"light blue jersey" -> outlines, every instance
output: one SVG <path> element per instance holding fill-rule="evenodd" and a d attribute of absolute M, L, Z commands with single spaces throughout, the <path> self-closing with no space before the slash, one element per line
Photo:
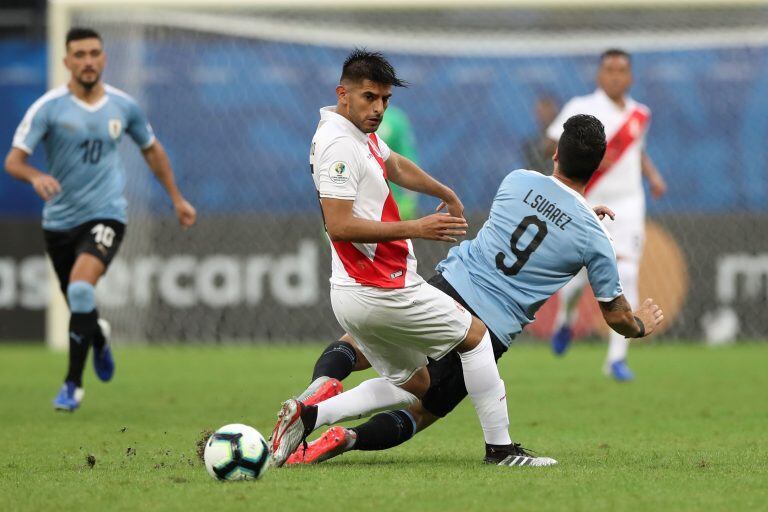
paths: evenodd
<path fill-rule="evenodd" d="M 79 100 L 64 86 L 51 90 L 40 98 L 30 107 L 15 133 L 12 145 L 31 155 L 39 142 L 44 141 L 49 173 L 61 183 L 61 192 L 45 204 L 43 211 L 43 228 L 49 230 L 67 230 L 94 219 L 112 219 L 127 223 L 127 204 L 123 194 L 125 181 L 124 168 L 118 153 L 118 145 L 124 133 L 128 134 L 138 146 L 144 149 L 152 145 L 155 140 L 152 129 L 142 111 L 131 97 L 117 89 L 105 84 L 105 95 L 100 101 L 92 105 Z"/>
<path fill-rule="evenodd" d="M 436 268 L 497 337 L 506 345 L 530 322 L 541 305 L 585 266 L 595 295 L 599 301 L 610 301 L 622 294 L 613 245 L 600 221 L 582 197 L 553 177 L 526 170 L 517 170 L 507 175 L 497 192 L 488 219 L 474 239 L 465 241 L 450 250 L 446 258 Z"/>

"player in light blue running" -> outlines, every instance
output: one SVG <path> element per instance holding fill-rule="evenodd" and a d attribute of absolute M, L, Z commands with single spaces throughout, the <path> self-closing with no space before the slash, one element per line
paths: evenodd
<path fill-rule="evenodd" d="M 525 325 L 531 322 L 540 306 L 584 267 L 606 322 L 616 331 L 627 337 L 640 338 L 650 334 L 663 319 L 662 310 L 649 299 L 634 313 L 622 293 L 613 246 L 597 215 L 583 198 L 585 186 L 602 159 L 606 146 L 603 126 L 594 116 L 578 115 L 567 120 L 554 157 L 554 172 L 552 176 L 526 170 L 515 170 L 504 179 L 494 199 L 488 219 L 476 237 L 450 249 L 448 256 L 436 266 L 439 273 L 428 281 L 485 323 L 490 332 L 495 356 L 498 360 Z M 351 429 L 333 427 L 303 451 L 302 447 L 288 460 L 287 464 L 321 462 L 351 449 L 380 450 L 397 446 L 450 412 L 467 394 L 458 357 L 453 353 L 429 364 L 430 388 L 420 402 L 406 409 L 378 414 L 365 423 Z M 313 391 L 328 387 L 327 383 L 344 379 L 351 371 L 367 368 L 367 363 L 351 337 L 347 335 L 333 347 L 329 347 L 318 360 L 310 387 L 300 398 L 313 403 Z M 485 463 L 511 466 L 546 465 L 540 457 L 535 457 L 515 443 L 510 447 L 486 446 Z M 613 213 L 603 208 L 597 208 L 598 213 Z"/>
<path fill-rule="evenodd" d="M 172 200 L 180 224 L 185 228 L 195 224 L 196 212 L 178 190 L 167 154 L 155 136 L 145 116 L 135 101 L 125 93 L 102 82 L 101 75 L 107 60 L 100 35 L 91 29 L 73 28 L 67 33 L 65 65 L 72 74 L 68 84 L 49 91 L 31 106 L 18 127 L 5 162 L 6 171 L 16 178 L 29 182 L 44 201 L 43 224 L 46 247 L 71 312 L 69 331 L 69 365 L 64 384 L 53 402 L 55 409 L 73 411 L 78 407 L 83 397 L 82 376 L 90 345 L 94 346 L 94 368 L 99 379 L 109 382 L 114 372 L 114 363 L 108 343 L 109 324 L 98 316 L 95 301 L 95 286 L 106 271 L 121 243 L 127 222 L 124 169 L 118 153 L 118 145 L 126 134 L 139 146 L 147 163 Z M 41 141 L 44 145 L 48 166 L 47 174 L 30 165 L 27 160 Z"/>

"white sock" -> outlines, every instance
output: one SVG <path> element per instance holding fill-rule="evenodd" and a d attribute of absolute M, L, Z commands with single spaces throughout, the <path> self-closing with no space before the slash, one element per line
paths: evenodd
<path fill-rule="evenodd" d="M 373 378 L 365 381 L 358 386 L 318 404 L 318 413 L 315 428 L 325 425 L 330 425 L 348 419 L 358 419 L 372 414 L 379 411 L 393 409 L 412 404 L 419 400 L 416 396 L 392 384 L 384 378 Z"/>
<path fill-rule="evenodd" d="M 509 422 L 504 382 L 500 377 L 495 361 L 489 333 L 486 331 L 479 345 L 473 349 L 460 355 L 466 388 L 479 418 L 486 444 L 507 445 L 512 443 L 509 433 Z"/>
<path fill-rule="evenodd" d="M 575 322 L 578 309 L 578 304 L 583 290 L 586 284 L 586 274 L 584 269 L 583 269 L 559 290 L 559 294 L 558 309 L 555 324 L 555 332 L 566 325 L 571 327 Z"/>
<path fill-rule="evenodd" d="M 634 310 L 638 305 L 638 298 L 639 294 L 638 287 L 639 261 L 624 259 L 617 260 L 617 266 L 625 297 Z M 626 359 L 629 345 L 629 341 L 614 331 L 610 331 L 609 344 L 607 356 L 608 364 Z"/>

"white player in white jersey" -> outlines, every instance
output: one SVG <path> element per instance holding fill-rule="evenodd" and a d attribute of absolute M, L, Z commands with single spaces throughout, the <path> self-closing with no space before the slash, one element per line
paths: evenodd
<path fill-rule="evenodd" d="M 605 224 L 614 241 L 619 272 L 626 297 L 633 307 L 638 307 L 638 287 L 639 267 L 644 244 L 645 201 L 642 178 L 647 178 L 653 197 L 658 198 L 666 192 L 666 184 L 645 150 L 645 142 L 651 115 L 649 108 L 633 99 L 627 94 L 632 83 L 631 56 L 623 50 L 611 49 L 601 55 L 597 77 L 598 89 L 592 94 L 571 99 L 563 108 L 547 131 L 547 137 L 551 139 L 553 149 L 562 132 L 562 124 L 575 114 L 591 114 L 603 123 L 608 141 L 605 157 L 586 188 L 586 198 L 592 204 L 607 204 L 616 214 L 616 220 Z M 566 351 L 572 337 L 572 326 L 580 293 L 586 283 L 586 277 L 582 273 L 562 289 L 552 346 L 554 352 L 560 356 Z M 634 376 L 626 362 L 628 343 L 621 335 L 611 331 L 604 372 L 619 381 L 633 380 Z"/>
<path fill-rule="evenodd" d="M 410 238 L 455 242 L 455 237 L 467 234 L 462 203 L 451 189 L 435 180 L 410 160 L 390 150 L 375 134 L 386 110 L 393 86 L 405 85 L 381 54 L 356 49 L 344 63 L 335 107 L 324 107 L 310 150 L 310 164 L 332 250 L 331 303 L 337 319 L 381 378 L 369 380 L 357 387 L 313 406 L 293 399 L 284 402 L 270 442 L 275 465 L 281 466 L 310 432 L 321 426 L 416 402 L 429 390 L 428 357 L 438 360 L 453 350 L 459 352 L 465 384 L 482 425 L 487 451 L 493 452 L 495 464 L 516 458 L 520 448 L 510 440 L 505 387 L 496 367 L 490 336 L 486 326 L 445 293 L 425 282 L 418 274 Z M 407 189 L 437 197 L 449 213 L 437 213 L 414 221 L 402 221 L 388 184 L 389 180 Z M 539 456 L 530 465 L 550 465 L 556 461 Z"/>

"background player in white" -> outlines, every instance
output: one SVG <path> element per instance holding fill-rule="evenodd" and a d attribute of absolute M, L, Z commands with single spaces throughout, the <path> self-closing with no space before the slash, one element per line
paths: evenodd
<path fill-rule="evenodd" d="M 5 162 L 7 172 L 17 178 L 29 182 L 44 201 L 43 224 L 46 246 L 71 313 L 69 336 L 69 365 L 64 384 L 53 402 L 55 409 L 73 411 L 78 407 L 83 397 L 82 376 L 90 345 L 94 345 L 94 365 L 98 378 L 108 382 L 114 374 L 114 361 L 107 341 L 109 328 L 96 309 L 94 288 L 114 257 L 122 240 L 127 220 L 123 166 L 118 153 L 118 146 L 123 134 L 128 134 L 140 148 L 147 163 L 172 200 L 180 224 L 186 228 L 195 223 L 196 212 L 177 189 L 168 157 L 136 102 L 127 94 L 102 82 L 101 75 L 107 61 L 100 35 L 91 29 L 73 28 L 67 33 L 65 65 L 71 73 L 69 83 L 48 92 L 31 106 L 18 127 Z M 41 140 L 44 144 L 48 167 L 48 174 L 32 166 L 26 161 Z"/>
<path fill-rule="evenodd" d="M 310 148 L 310 163 L 332 249 L 331 303 L 338 321 L 353 338 L 368 361 L 381 376 L 315 406 L 306 406 L 293 398 L 285 402 L 272 436 L 273 459 L 279 467 L 307 435 L 318 426 L 416 401 L 430 388 L 427 355 L 437 360 L 455 349 L 459 352 L 466 387 L 480 419 L 486 445 L 506 454 L 514 449 L 509 433 L 505 389 L 496 367 L 489 334 L 482 322 L 473 317 L 449 296 L 423 281 L 417 272 L 410 238 L 452 241 L 466 230 L 462 204 L 453 191 L 434 179 L 409 160 L 394 152 L 375 135 L 391 96 L 392 87 L 405 85 L 381 54 L 356 50 L 345 60 L 337 93 L 337 106 L 321 109 L 321 119 Z M 388 178 L 402 187 L 439 198 L 450 214 L 436 214 L 413 221 L 401 221 L 388 184 Z"/>
<path fill-rule="evenodd" d="M 616 221 L 606 223 L 616 249 L 619 272 L 627 299 L 633 307 L 638 307 L 638 290 L 639 267 L 644 244 L 645 200 L 642 181 L 643 175 L 648 181 L 652 195 L 659 199 L 666 191 L 666 184 L 644 148 L 651 115 L 650 109 L 631 98 L 628 94 L 632 81 L 631 56 L 623 50 L 609 49 L 601 55 L 597 78 L 598 89 L 592 94 L 574 98 L 567 103 L 547 131 L 553 150 L 563 130 L 564 121 L 576 114 L 592 114 L 604 124 L 607 137 L 606 156 L 587 185 L 585 195 L 590 204 L 607 204 L 616 214 Z M 552 345 L 553 351 L 560 356 L 565 352 L 572 338 L 572 328 L 577 304 L 586 281 L 583 272 L 562 289 Z M 631 380 L 634 376 L 627 364 L 628 341 L 618 333 L 611 331 L 604 372 L 619 381 Z"/>
<path fill-rule="evenodd" d="M 488 218 L 476 238 L 451 249 L 447 257 L 436 266 L 439 273 L 428 282 L 452 297 L 488 326 L 496 358 L 503 355 L 516 335 L 533 319 L 537 309 L 553 294 L 584 267 L 587 271 L 589 281 L 597 295 L 601 310 L 608 325 L 624 336 L 639 337 L 650 334 L 663 319 L 662 311 L 649 298 L 634 314 L 621 291 L 615 255 L 608 235 L 582 196 L 587 182 L 600 163 L 606 143 L 602 124 L 593 116 L 577 115 L 567 121 L 554 158 L 555 168 L 551 178 L 529 170 L 515 170 L 505 178 L 498 190 Z M 429 364 L 431 387 L 420 402 L 405 409 L 376 415 L 370 421 L 351 429 L 335 426 L 304 450 L 300 447 L 287 463 L 310 463 L 325 460 L 350 449 L 381 450 L 400 444 L 450 412 L 466 395 L 460 364 L 457 357 L 447 357 Z M 313 378 L 344 379 L 359 363 L 337 355 L 333 364 L 326 360 L 324 375 Z M 507 465 L 536 465 L 538 459 L 520 448 L 513 456 L 499 460 L 491 450 L 486 456 L 486 462 Z M 320 359 L 329 359 L 325 352 Z"/>

